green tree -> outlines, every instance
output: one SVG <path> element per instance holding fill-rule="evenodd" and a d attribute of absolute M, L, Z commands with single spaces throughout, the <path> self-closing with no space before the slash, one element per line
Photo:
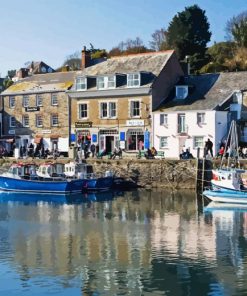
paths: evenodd
<path fill-rule="evenodd" d="M 219 72 L 227 70 L 230 70 L 226 62 L 231 60 L 234 58 L 236 51 L 237 47 L 235 43 L 233 42 L 218 42 L 220 43 L 215 43 L 215 44 L 208 48 L 207 53 L 209 57 L 209 63 L 202 67 L 200 71 L 202 73 L 206 73 Z"/>
<path fill-rule="evenodd" d="M 210 40 L 211 36 L 211 32 L 209 30 L 210 26 L 204 11 L 197 5 L 193 5 L 195 6 L 186 7 L 184 11 L 180 12 L 176 15 L 173 18 L 169 25 L 167 32 L 167 42 L 169 47 L 175 49 L 179 58 L 179 59 L 183 59 L 187 56 L 190 56 L 191 70 L 195 72 L 195 71 L 200 69 L 203 65 L 207 63 L 208 59 L 206 55 L 207 44 Z"/>
<path fill-rule="evenodd" d="M 239 47 L 246 47 L 247 49 L 247 10 L 243 12 L 236 16 L 235 16 L 228 21 L 226 25 L 226 32 L 229 40 L 232 40 L 236 42 Z"/>
<path fill-rule="evenodd" d="M 11 86 L 14 82 L 9 78 L 7 76 L 3 82 L 3 84 L 4 90 Z"/>

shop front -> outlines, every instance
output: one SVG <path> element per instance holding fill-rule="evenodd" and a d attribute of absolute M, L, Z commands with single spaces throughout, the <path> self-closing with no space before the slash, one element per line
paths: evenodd
<path fill-rule="evenodd" d="M 107 153 L 113 152 L 115 147 L 118 147 L 119 145 L 119 137 L 118 130 L 116 129 L 101 129 L 99 132 L 99 150 L 100 152 L 104 151 Z"/>

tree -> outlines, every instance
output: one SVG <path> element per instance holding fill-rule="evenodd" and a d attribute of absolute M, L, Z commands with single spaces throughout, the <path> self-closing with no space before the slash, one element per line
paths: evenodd
<path fill-rule="evenodd" d="M 150 51 L 150 50 L 145 47 L 142 40 L 138 37 L 135 38 L 137 39 L 127 39 L 124 43 L 123 41 L 119 43 L 119 45 L 112 48 L 109 52 L 109 56 L 125 55 L 129 54 L 142 53 Z"/>
<path fill-rule="evenodd" d="M 209 56 L 209 63 L 202 67 L 200 71 L 202 73 L 206 73 L 219 72 L 227 70 L 230 70 L 226 62 L 231 60 L 234 58 L 235 54 L 237 48 L 235 43 L 233 42 L 218 42 L 220 43 L 215 43 L 215 44 L 208 48 L 207 53 Z"/>
<path fill-rule="evenodd" d="M 236 16 L 235 16 L 228 21 L 226 25 L 226 32 L 229 40 L 232 40 L 236 42 L 239 47 L 246 47 L 247 49 L 247 10 L 243 12 Z"/>
<path fill-rule="evenodd" d="M 16 74 L 16 70 L 8 70 L 7 75 L 11 80 Z"/>
<path fill-rule="evenodd" d="M 157 51 L 168 49 L 167 40 L 167 31 L 165 29 L 161 28 L 160 30 L 157 30 L 151 35 L 152 39 L 149 43 L 151 49 Z"/>
<path fill-rule="evenodd" d="M 211 36 L 211 32 L 209 30 L 210 25 L 209 24 L 204 10 L 200 9 L 198 5 L 193 5 L 195 6 L 186 7 L 184 11 L 180 12 L 176 15 L 173 18 L 169 25 L 167 32 L 167 42 L 169 47 L 175 49 L 179 58 L 179 59 L 183 59 L 187 56 L 190 56 L 191 70 L 194 71 L 199 70 L 208 60 L 205 54 L 207 49 L 207 44 L 210 40 Z"/>
<path fill-rule="evenodd" d="M 67 56 L 62 66 L 69 66 L 70 70 L 75 71 L 80 69 L 81 67 L 81 55 L 80 51 L 77 51 L 72 54 Z"/>
<path fill-rule="evenodd" d="M 3 84 L 4 90 L 11 86 L 14 82 L 10 79 L 11 78 L 6 77 L 3 82 Z"/>

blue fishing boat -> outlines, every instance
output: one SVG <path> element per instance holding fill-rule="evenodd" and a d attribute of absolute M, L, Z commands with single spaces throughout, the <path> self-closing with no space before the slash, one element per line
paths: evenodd
<path fill-rule="evenodd" d="M 37 175 L 34 164 L 26 164 L 18 163 L 12 165 L 7 172 L 0 175 L 0 191 L 17 192 L 23 193 L 56 194 L 67 194 L 79 192 L 82 192 L 83 184 L 83 180 L 79 179 L 53 178 L 44 178 Z"/>

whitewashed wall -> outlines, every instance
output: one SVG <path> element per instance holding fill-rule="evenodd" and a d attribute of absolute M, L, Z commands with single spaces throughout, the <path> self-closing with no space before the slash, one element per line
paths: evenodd
<path fill-rule="evenodd" d="M 159 151 L 165 151 L 165 158 L 179 158 L 182 148 L 189 148 L 195 158 L 197 154 L 197 148 L 195 148 L 194 142 L 195 136 L 199 137 L 203 137 L 203 146 L 201 150 L 201 155 L 202 157 L 203 149 L 204 145 L 208 138 L 213 142 L 213 151 L 214 155 L 217 153 L 221 139 L 227 134 L 227 112 L 217 111 L 203 111 L 197 110 L 199 111 L 173 112 L 157 112 L 153 113 L 153 146 Z M 178 114 L 185 114 L 185 120 L 187 135 L 182 137 L 178 135 Z M 168 121 L 167 126 L 160 126 L 160 114 L 162 113 L 168 114 Z M 197 112 L 201 113 L 205 113 L 205 123 L 200 125 L 197 124 Z M 166 148 L 160 148 L 160 137 L 164 137 L 168 137 L 168 144 Z"/>

